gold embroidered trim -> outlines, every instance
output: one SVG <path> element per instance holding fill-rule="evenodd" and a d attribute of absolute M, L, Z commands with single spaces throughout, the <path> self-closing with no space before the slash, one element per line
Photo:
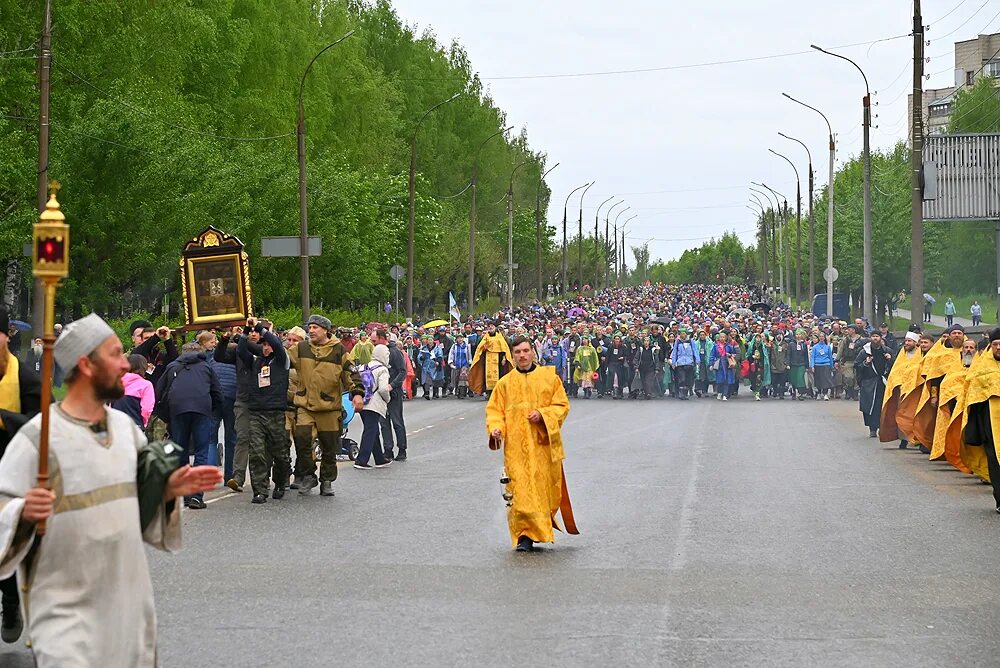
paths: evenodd
<path fill-rule="evenodd" d="M 137 486 L 135 482 L 124 482 L 106 486 L 87 492 L 62 497 L 58 502 L 54 512 L 58 514 L 64 512 L 87 509 L 121 499 L 135 497 L 137 496 Z"/>

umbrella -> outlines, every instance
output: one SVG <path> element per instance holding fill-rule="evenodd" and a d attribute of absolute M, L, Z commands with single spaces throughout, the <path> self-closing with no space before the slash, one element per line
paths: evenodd
<path fill-rule="evenodd" d="M 936 304 L 936 300 L 928 293 L 923 293 L 923 296 L 925 300 L 929 303 L 933 305 Z"/>
<path fill-rule="evenodd" d="M 752 311 L 761 311 L 765 312 L 770 310 L 771 306 L 769 304 L 762 302 L 757 302 L 759 303 L 754 303 L 749 306 Z"/>
<path fill-rule="evenodd" d="M 669 326 L 672 321 L 671 316 L 657 316 L 649 321 L 650 324 L 656 324 L 664 326 Z"/>
<path fill-rule="evenodd" d="M 617 315 L 616 317 L 622 320 L 630 321 L 634 319 L 634 314 L 630 312 L 625 312 Z"/>
<path fill-rule="evenodd" d="M 18 320 L 10 320 L 9 323 L 12 326 L 21 331 L 30 331 L 32 328 L 30 324 L 26 322 Z"/>
<path fill-rule="evenodd" d="M 586 315 L 586 311 L 580 307 L 575 307 L 570 309 L 567 313 L 567 317 L 578 317 L 582 315 Z"/>
<path fill-rule="evenodd" d="M 730 317 L 734 315 L 738 315 L 742 317 L 751 317 L 753 314 L 750 309 L 742 308 L 735 308 L 730 315 Z"/>
<path fill-rule="evenodd" d="M 427 328 L 436 328 L 442 326 L 448 326 L 449 323 L 447 321 L 438 319 L 439 320 L 434 320 L 423 324 L 422 326 L 426 329 Z"/>

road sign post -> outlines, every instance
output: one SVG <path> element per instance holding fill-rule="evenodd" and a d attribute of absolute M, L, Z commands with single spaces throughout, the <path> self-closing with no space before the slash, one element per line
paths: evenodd
<path fill-rule="evenodd" d="M 390 269 L 389 275 L 395 282 L 395 309 L 398 318 L 399 310 L 399 282 L 406 273 L 405 268 L 397 264 Z"/>

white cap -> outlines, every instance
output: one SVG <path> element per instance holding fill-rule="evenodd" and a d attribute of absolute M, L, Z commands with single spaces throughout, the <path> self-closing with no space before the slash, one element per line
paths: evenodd
<path fill-rule="evenodd" d="M 905 339 L 917 342 L 919 341 L 920 337 L 917 333 L 911 331 L 907 331 L 905 335 Z"/>

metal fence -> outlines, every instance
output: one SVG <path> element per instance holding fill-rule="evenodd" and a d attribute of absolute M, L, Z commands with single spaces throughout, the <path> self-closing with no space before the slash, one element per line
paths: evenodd
<path fill-rule="evenodd" d="M 936 135 L 927 137 L 923 149 L 924 179 L 923 200 L 923 218 L 928 221 L 969 220 L 1000 220 L 1000 134 L 958 134 L 954 135 Z"/>

